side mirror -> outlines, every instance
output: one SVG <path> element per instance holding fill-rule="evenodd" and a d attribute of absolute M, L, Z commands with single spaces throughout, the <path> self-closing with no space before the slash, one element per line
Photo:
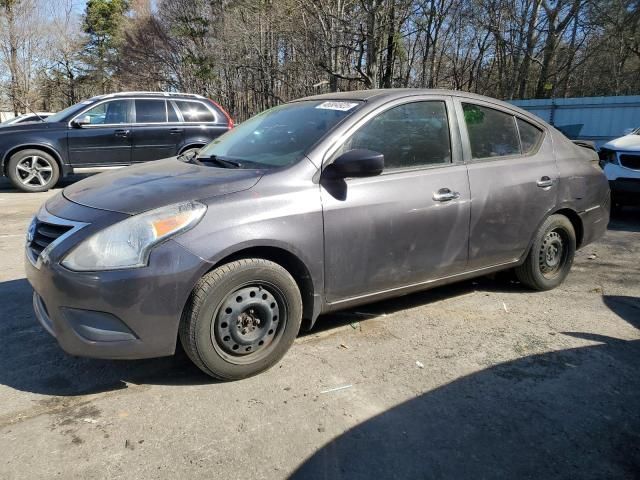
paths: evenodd
<path fill-rule="evenodd" d="M 83 125 L 87 125 L 91 124 L 91 116 L 87 115 L 83 117 L 79 117 L 72 121 L 72 125 L 76 127 L 82 127 Z"/>
<path fill-rule="evenodd" d="M 342 154 L 326 167 L 322 175 L 331 179 L 336 179 L 360 177 L 369 177 L 379 175 L 384 170 L 384 154 L 375 151 L 364 149 L 353 149 Z"/>

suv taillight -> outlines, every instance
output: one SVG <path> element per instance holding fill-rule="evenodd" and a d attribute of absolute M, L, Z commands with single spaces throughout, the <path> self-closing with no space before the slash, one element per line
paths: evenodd
<path fill-rule="evenodd" d="M 234 127 L 234 123 L 232 118 L 231 117 L 224 108 L 222 108 L 220 104 L 215 101 L 211 99 L 209 99 L 223 114 L 226 117 L 227 121 L 227 125 L 230 130 Z"/>

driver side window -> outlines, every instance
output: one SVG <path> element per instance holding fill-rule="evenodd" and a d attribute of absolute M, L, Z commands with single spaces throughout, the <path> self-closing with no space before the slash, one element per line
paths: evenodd
<path fill-rule="evenodd" d="M 80 118 L 89 118 L 89 125 L 95 125 L 120 124 L 130 123 L 129 112 L 129 108 L 130 104 L 129 100 L 115 100 L 102 103 L 88 110 L 81 115 Z"/>
<path fill-rule="evenodd" d="M 366 149 L 376 151 L 384 155 L 385 171 L 451 163 L 451 147 L 446 106 L 444 101 L 421 101 L 400 105 L 389 109 L 377 115 L 358 130 L 342 145 L 337 155 L 353 149 Z"/>

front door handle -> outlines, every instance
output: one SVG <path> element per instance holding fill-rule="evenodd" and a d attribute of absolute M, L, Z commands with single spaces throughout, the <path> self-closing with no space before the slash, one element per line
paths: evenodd
<path fill-rule="evenodd" d="M 177 128 L 171 128 L 169 131 L 169 133 L 173 135 L 177 134 L 181 134 L 183 131 L 183 129 Z"/>
<path fill-rule="evenodd" d="M 541 188 L 547 188 L 553 186 L 554 181 L 547 176 L 543 176 L 538 182 L 537 180 L 537 186 Z"/>
<path fill-rule="evenodd" d="M 128 137 L 130 133 L 130 130 L 126 129 L 119 129 L 115 130 L 115 136 L 120 137 Z"/>
<path fill-rule="evenodd" d="M 444 202 L 450 201 L 460 197 L 460 193 L 453 191 L 448 188 L 442 188 L 433 194 L 433 201 Z"/>

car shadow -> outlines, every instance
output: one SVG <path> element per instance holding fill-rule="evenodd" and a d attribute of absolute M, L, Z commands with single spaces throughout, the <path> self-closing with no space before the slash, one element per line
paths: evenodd
<path fill-rule="evenodd" d="M 213 379 L 203 373 L 193 365 L 179 345 L 175 356 L 145 360 L 102 360 L 70 356 L 62 351 L 55 340 L 38 323 L 34 316 L 32 308 L 32 289 L 25 278 L 0 283 L 0 337 L 3 341 L 3 346 L 0 350 L 0 384 L 19 390 L 48 395 L 70 396 L 96 393 L 126 388 L 128 383 L 139 384 L 187 385 L 216 383 Z M 468 293 L 478 289 L 486 291 L 518 291 L 523 287 L 506 279 L 484 278 L 443 287 L 324 316 L 319 319 L 311 334 L 381 315 Z"/>
<path fill-rule="evenodd" d="M 593 345 L 529 356 L 495 366 L 456 380 L 392 408 L 354 427 L 325 445 L 303 463 L 290 478 L 297 479 L 319 479 L 424 478 L 435 479 L 526 478 L 563 479 L 637 478 L 640 471 L 640 378 L 637 367 L 640 356 L 640 340 L 624 340 L 589 333 L 563 332 L 568 336 L 593 341 Z M 604 303 L 636 328 L 640 327 L 640 301 L 636 297 L 605 297 Z"/>
<path fill-rule="evenodd" d="M 613 210 L 611 213 L 610 222 L 608 226 L 608 230 L 635 232 L 640 232 L 640 207 L 625 207 L 619 210 Z"/>
<path fill-rule="evenodd" d="M 301 336 L 305 336 L 351 324 L 355 322 L 374 318 L 448 299 L 472 293 L 477 291 L 486 292 L 501 293 L 533 292 L 515 279 L 515 275 L 509 270 L 488 276 L 480 277 L 410 294 L 323 315 L 318 319 L 312 329 L 301 332 Z"/>
<path fill-rule="evenodd" d="M 25 278 L 0 283 L 0 336 L 2 343 L 0 350 L 0 384 L 19 390 L 41 394 L 66 396 L 90 394 L 126 388 L 127 383 L 140 384 L 184 385 L 205 384 L 215 382 L 191 363 L 184 352 L 180 348 L 175 356 L 148 360 L 122 361 L 101 360 L 71 356 L 62 351 L 55 340 L 39 325 L 33 313 L 31 301 L 32 289 Z"/>

